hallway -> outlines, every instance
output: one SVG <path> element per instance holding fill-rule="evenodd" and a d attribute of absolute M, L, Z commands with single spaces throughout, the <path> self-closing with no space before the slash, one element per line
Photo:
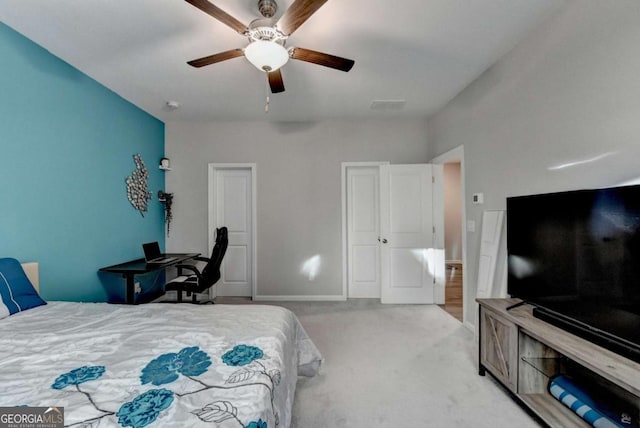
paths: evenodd
<path fill-rule="evenodd" d="M 445 301 L 445 305 L 438 305 L 455 318 L 462 322 L 463 318 L 462 312 L 463 290 L 462 284 L 463 272 L 461 263 L 447 263 L 446 266 Z"/>

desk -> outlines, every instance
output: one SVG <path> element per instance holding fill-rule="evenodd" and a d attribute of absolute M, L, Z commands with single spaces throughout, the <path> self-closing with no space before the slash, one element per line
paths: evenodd
<path fill-rule="evenodd" d="M 126 280 L 126 291 L 125 304 L 135 304 L 135 275 L 140 275 L 165 269 L 201 255 L 198 253 L 171 253 L 163 255 L 166 257 L 176 257 L 173 261 L 161 264 L 147 264 L 144 258 L 134 260 L 106 267 L 100 268 L 99 271 L 102 272 L 121 274 Z"/>

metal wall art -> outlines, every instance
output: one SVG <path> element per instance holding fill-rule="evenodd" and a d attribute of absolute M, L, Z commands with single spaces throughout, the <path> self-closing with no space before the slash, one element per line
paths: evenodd
<path fill-rule="evenodd" d="M 126 178 L 127 194 L 128 199 L 135 209 L 137 209 L 143 217 L 147 209 L 148 201 L 152 198 L 152 194 L 148 189 L 148 185 L 147 183 L 149 174 L 145 164 L 140 154 L 135 154 L 133 157 L 136 167 L 132 174 Z"/>

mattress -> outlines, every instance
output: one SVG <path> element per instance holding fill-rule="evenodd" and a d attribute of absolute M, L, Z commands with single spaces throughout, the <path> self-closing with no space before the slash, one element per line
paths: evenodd
<path fill-rule="evenodd" d="M 51 302 L 42 306 L 0 320 L 0 406 L 64 407 L 65 425 L 88 427 L 190 427 L 205 426 L 267 428 L 289 426 L 298 375 L 313 376 L 318 373 L 322 357 L 294 314 L 285 308 L 259 305 L 231 305 L 151 304 L 136 306 L 87 303 Z"/>

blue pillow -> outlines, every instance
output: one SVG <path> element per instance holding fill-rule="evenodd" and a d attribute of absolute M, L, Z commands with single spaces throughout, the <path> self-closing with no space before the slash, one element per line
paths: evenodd
<path fill-rule="evenodd" d="M 27 277 L 21 265 L 16 259 L 10 258 L 0 258 L 0 318 L 35 307 L 47 304 L 40 297 Z"/>

